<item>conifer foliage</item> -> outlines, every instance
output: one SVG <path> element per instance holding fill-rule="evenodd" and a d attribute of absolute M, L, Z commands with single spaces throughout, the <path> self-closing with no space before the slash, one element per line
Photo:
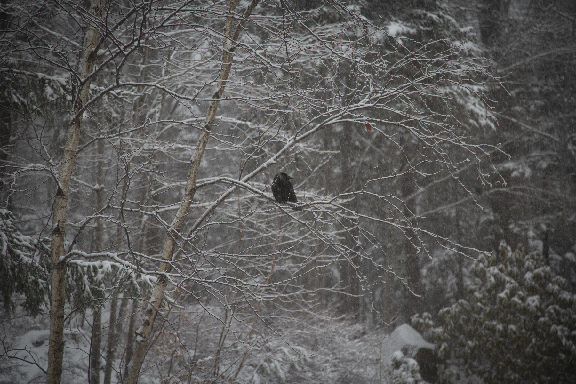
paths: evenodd
<path fill-rule="evenodd" d="M 47 295 L 49 288 L 49 270 L 48 261 L 49 249 L 44 241 L 38 241 L 32 237 L 23 235 L 16 226 L 13 214 L 6 210 L 0 208 L 0 293 L 4 303 L 4 307 L 9 314 L 15 309 L 17 302 L 25 309 L 27 313 L 34 316 L 40 313 L 47 306 Z"/>
<path fill-rule="evenodd" d="M 502 242 L 498 253 L 482 255 L 471 267 L 472 280 L 468 283 L 466 297 L 453 305 L 440 311 L 444 326 L 431 332 L 442 344 L 441 351 L 465 362 L 466 373 L 480 376 L 485 382 L 512 383 L 546 383 L 575 382 L 576 372 L 573 368 L 576 363 L 576 295 L 570 292 L 566 279 L 558 275 L 539 252 L 525 253 L 523 249 L 512 250 L 506 243 Z M 429 316 L 412 319 L 422 325 Z"/>

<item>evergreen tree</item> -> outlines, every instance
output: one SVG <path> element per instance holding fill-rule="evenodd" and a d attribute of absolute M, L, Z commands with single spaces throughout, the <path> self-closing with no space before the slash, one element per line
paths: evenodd
<path fill-rule="evenodd" d="M 413 318 L 414 323 L 421 328 L 428 328 L 429 335 L 439 343 L 441 354 L 452 357 L 448 364 L 453 368 L 457 368 L 462 360 L 467 374 L 477 375 L 487 382 L 508 383 L 567 383 L 576 381 L 576 331 L 576 296 L 568 291 L 567 281 L 546 264 L 544 257 L 538 252 L 526 253 L 521 249 L 514 251 L 503 242 L 498 252 L 481 256 L 471 267 L 472 278 L 468 284 L 465 297 L 450 307 L 442 309 L 439 313 L 444 323 L 440 328 L 432 328 L 429 314 Z"/>
<path fill-rule="evenodd" d="M 15 309 L 18 302 L 30 315 L 35 316 L 42 312 L 48 303 L 49 279 L 49 248 L 45 241 L 38 241 L 32 237 L 23 235 L 17 227 L 12 213 L 0 208 L 0 292 L 5 308 L 9 314 Z M 23 295 L 23 301 L 20 302 L 19 295 Z"/>

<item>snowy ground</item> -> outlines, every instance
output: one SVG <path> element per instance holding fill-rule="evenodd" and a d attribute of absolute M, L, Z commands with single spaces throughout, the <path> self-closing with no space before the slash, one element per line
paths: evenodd
<path fill-rule="evenodd" d="M 0 364 L 0 383 L 45 383 L 46 379 L 45 372 L 47 365 L 47 358 L 49 334 L 49 325 L 48 316 L 42 315 L 33 318 L 17 312 L 12 318 L 8 320 L 3 310 L 0 314 L 1 323 L 0 334 L 2 345 Z M 85 377 L 88 370 L 89 335 L 87 330 L 66 328 L 65 333 L 65 341 L 66 345 L 64 359 L 62 383 L 78 383 L 80 378 Z"/>
<path fill-rule="evenodd" d="M 256 330 L 237 382 L 252 383 L 386 383 L 391 352 L 387 350 L 384 332 L 346 321 L 315 316 L 307 319 L 278 317 L 266 327 L 261 324 Z M 190 306 L 162 332 L 148 354 L 141 378 L 142 383 L 158 383 L 169 378 L 172 383 L 194 381 L 207 378 L 214 370 L 215 352 L 221 329 L 221 324 L 216 317 L 206 315 L 206 307 Z M 1 313 L 2 323 L 0 330 L 5 351 L 0 360 L 0 383 L 44 383 L 47 363 L 49 325 L 47 314 L 33 318 L 18 314 L 8 321 L 5 313 Z M 88 314 L 84 321 L 76 320 L 66 328 L 66 346 L 64 360 L 63 383 L 83 383 L 87 382 L 90 321 Z M 251 322 L 247 321 L 237 325 L 229 332 L 219 359 L 219 375 L 227 380 L 234 375 L 238 360 L 247 349 L 247 336 Z M 118 359 L 116 368 L 122 364 Z"/>

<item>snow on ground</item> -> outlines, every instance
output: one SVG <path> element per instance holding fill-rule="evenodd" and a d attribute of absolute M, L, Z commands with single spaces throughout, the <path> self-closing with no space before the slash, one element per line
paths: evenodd
<path fill-rule="evenodd" d="M 1 321 L 0 336 L 1 343 L 0 348 L 0 384 L 9 383 L 45 383 L 46 379 L 45 372 L 48 364 L 49 324 L 47 315 L 41 315 L 34 318 L 18 312 L 9 319 L 4 311 L 0 311 L 0 317 Z M 65 333 L 65 345 L 62 383 L 75 383 L 80 378 L 84 378 L 88 369 L 89 338 L 86 334 L 86 330 L 66 328 Z"/>
<path fill-rule="evenodd" d="M 407 344 L 422 347 L 433 348 L 433 344 L 428 343 L 408 325 L 401 326 L 389 337 L 380 329 L 341 319 L 337 320 L 327 315 L 318 315 L 305 318 L 301 316 L 277 316 L 265 326 L 261 323 L 256 327 L 251 347 L 237 382 L 248 383 L 383 383 L 390 373 L 390 365 L 392 354 Z M 166 328 L 166 343 L 159 338 L 150 351 L 143 368 L 142 383 L 159 383 L 168 377 L 165 373 L 169 364 L 172 371 L 171 380 L 177 382 L 185 377 L 203 379 L 212 372 L 216 347 L 222 324 L 217 320 L 222 314 L 215 308 L 210 309 L 211 315 L 206 314 L 207 306 L 190 305 L 180 315 L 183 321 Z M 2 321 L 1 336 L 8 353 L 0 358 L 0 383 L 44 383 L 47 360 L 49 330 L 48 315 L 41 315 L 34 319 L 21 314 L 8 321 Z M 90 328 L 88 315 L 82 326 L 66 327 L 63 383 L 87 382 Z M 232 376 L 232 370 L 225 370 L 233 366 L 244 352 L 253 316 L 246 316 L 245 320 L 234 325 L 219 358 L 221 371 L 227 378 Z M 0 313 L 0 318 L 5 319 L 5 313 Z M 121 363 L 117 359 L 116 368 Z"/>
<path fill-rule="evenodd" d="M 435 345 L 428 342 L 413 328 L 407 324 L 402 324 L 393 331 L 388 338 L 385 339 L 382 346 L 384 356 L 390 358 L 395 352 L 407 347 L 413 349 L 425 348 L 435 350 Z"/>

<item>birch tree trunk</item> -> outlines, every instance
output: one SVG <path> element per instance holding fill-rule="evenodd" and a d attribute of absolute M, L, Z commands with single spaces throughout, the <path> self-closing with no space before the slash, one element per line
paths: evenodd
<path fill-rule="evenodd" d="M 64 319 L 66 263 L 61 261 L 65 253 L 65 229 L 70 181 L 78 148 L 82 116 L 80 112 L 87 101 L 96 56 L 99 33 L 94 24 L 90 24 L 87 29 L 84 41 L 84 49 L 82 57 L 80 75 L 81 82 L 79 95 L 74 106 L 74 117 L 69 125 L 63 160 L 58 182 L 58 186 L 53 206 L 53 224 L 51 248 L 51 261 L 52 267 L 51 288 L 50 335 L 48 357 L 47 384 L 53 384 L 60 383 L 61 378 L 64 347 L 63 337 Z M 91 0 L 90 14 L 97 20 L 101 17 L 104 0 Z"/>
<path fill-rule="evenodd" d="M 217 88 L 208 110 L 204 126 L 197 143 L 197 148 L 191 163 L 187 179 L 184 196 L 178 211 L 168 231 L 162 253 L 162 262 L 159 268 L 159 275 L 153 292 L 145 312 L 143 321 L 136 333 L 136 346 L 126 382 L 128 384 L 137 384 L 141 367 L 145 358 L 152 329 L 168 283 L 168 274 L 172 268 L 171 264 L 176 242 L 177 233 L 182 226 L 187 215 L 196 190 L 196 182 L 201 161 L 208 141 L 210 137 L 217 110 L 230 73 L 235 45 L 237 40 L 244 25 L 259 2 L 259 0 L 253 0 L 247 9 L 237 26 L 234 35 L 232 35 L 234 16 L 237 0 L 230 0 L 228 16 L 225 23 L 223 49 L 222 64 Z"/>

